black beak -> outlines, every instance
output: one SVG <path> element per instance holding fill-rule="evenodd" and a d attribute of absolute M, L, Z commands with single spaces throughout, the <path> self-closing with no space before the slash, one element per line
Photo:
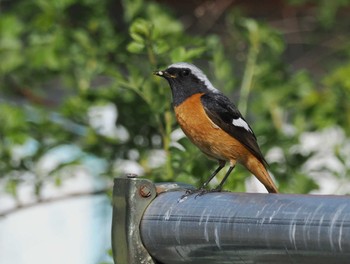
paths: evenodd
<path fill-rule="evenodd" d="M 169 74 L 167 71 L 163 71 L 159 70 L 160 71 L 154 71 L 153 74 L 161 77 L 168 78 L 176 78 L 176 76 L 174 75 Z"/>

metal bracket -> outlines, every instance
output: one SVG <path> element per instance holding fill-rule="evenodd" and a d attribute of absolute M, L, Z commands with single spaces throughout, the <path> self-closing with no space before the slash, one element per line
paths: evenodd
<path fill-rule="evenodd" d="M 140 224 L 143 213 L 147 207 L 156 196 L 156 187 L 152 182 L 146 179 L 138 178 L 136 175 L 130 174 L 122 177 L 114 179 L 113 198 L 112 240 L 112 246 L 113 256 L 115 264 L 137 264 L 141 263 L 148 264 L 154 264 L 156 263 L 149 254 L 142 243 L 140 233 Z"/>

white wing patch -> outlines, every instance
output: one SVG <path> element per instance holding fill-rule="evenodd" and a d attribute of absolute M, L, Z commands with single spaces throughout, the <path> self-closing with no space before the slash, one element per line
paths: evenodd
<path fill-rule="evenodd" d="M 238 119 L 233 119 L 232 123 L 235 127 L 236 126 L 242 127 L 248 131 L 248 132 L 253 133 L 249 126 L 243 119 L 239 117 Z"/>
<path fill-rule="evenodd" d="M 209 89 L 213 92 L 219 92 L 211 83 L 207 77 L 199 68 L 192 64 L 184 62 L 177 62 L 179 63 L 175 63 L 168 66 L 168 68 L 174 67 L 175 68 L 185 68 L 190 69 L 193 74 L 200 80 L 204 82 L 208 89 Z"/>

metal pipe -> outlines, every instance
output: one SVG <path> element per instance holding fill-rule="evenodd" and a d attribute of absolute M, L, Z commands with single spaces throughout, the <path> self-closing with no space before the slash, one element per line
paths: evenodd
<path fill-rule="evenodd" d="M 139 229 L 141 218 L 145 209 L 156 196 L 156 189 L 154 185 L 151 181 L 145 179 L 139 178 L 132 174 L 129 174 L 123 177 L 115 178 L 113 192 L 113 198 L 112 202 L 113 206 L 112 231 L 111 235 L 112 249 L 114 261 L 115 264 L 153 264 L 155 263 L 152 258 L 144 247 L 140 238 L 140 233 Z"/>
<path fill-rule="evenodd" d="M 140 228 L 141 238 L 145 247 L 152 257 L 163 264 L 194 263 L 243 263 L 318 263 L 350 263 L 350 197 L 344 196 L 331 196 L 241 193 L 208 193 L 201 196 L 192 195 L 182 199 L 183 191 L 174 191 L 161 194 L 153 200 L 146 210 L 141 220 Z"/>

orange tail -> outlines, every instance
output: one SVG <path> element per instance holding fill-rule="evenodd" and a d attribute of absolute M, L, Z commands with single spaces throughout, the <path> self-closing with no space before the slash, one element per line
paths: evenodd
<path fill-rule="evenodd" d="M 263 184 L 270 194 L 271 193 L 278 193 L 277 187 L 270 176 L 265 167 L 258 159 L 253 156 L 246 162 L 248 163 L 244 164 L 250 172 L 254 174 L 259 181 Z"/>

